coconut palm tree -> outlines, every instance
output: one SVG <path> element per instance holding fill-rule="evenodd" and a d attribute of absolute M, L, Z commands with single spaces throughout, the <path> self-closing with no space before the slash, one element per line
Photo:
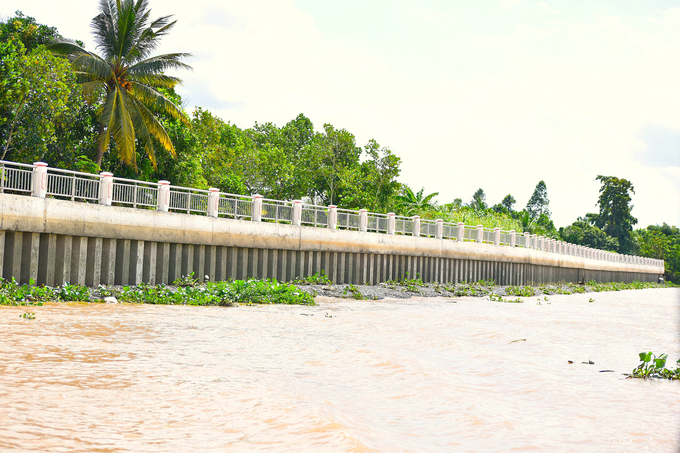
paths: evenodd
<path fill-rule="evenodd" d="M 172 16 L 165 16 L 151 21 L 147 0 L 100 0 L 100 12 L 92 21 L 94 38 L 101 56 L 88 51 L 71 41 L 59 40 L 49 46 L 56 53 L 67 55 L 85 94 L 100 94 L 103 101 L 98 117 L 99 127 L 98 153 L 95 160 L 100 166 L 104 154 L 109 147 L 110 139 L 114 140 L 121 161 L 136 168 L 135 144 L 142 146 L 155 168 L 156 165 L 152 136 L 175 157 L 174 147 L 168 135 L 153 113 L 164 113 L 188 123 L 188 119 L 181 109 L 160 92 L 162 88 L 172 88 L 182 81 L 178 78 L 164 74 L 167 69 L 192 69 L 181 60 L 191 55 L 186 53 L 175 53 L 150 56 L 161 40 L 174 26 L 177 21 L 171 21 Z"/>

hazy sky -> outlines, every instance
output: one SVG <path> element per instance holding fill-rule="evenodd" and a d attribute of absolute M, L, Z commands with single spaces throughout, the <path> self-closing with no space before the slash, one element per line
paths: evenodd
<path fill-rule="evenodd" d="M 186 81 L 179 91 L 190 107 L 201 106 L 242 127 L 251 127 L 255 121 L 283 125 L 302 112 L 320 129 L 325 122 L 354 133 L 360 146 L 373 138 L 402 158 L 401 182 L 439 194 L 438 201 L 445 204 L 458 197 L 468 202 L 477 188 L 483 188 L 491 205 L 511 193 L 518 201 L 516 208 L 524 207 L 539 179 L 546 182 L 555 224 L 563 227 L 588 212 L 595 212 L 599 185 L 594 179 L 599 173 L 629 179 L 635 185 L 634 210 L 641 226 L 664 222 L 680 225 L 680 0 L 543 1 L 531 0 L 408 1 L 394 0 L 286 0 L 266 1 L 192 0 L 151 0 L 152 17 L 174 13 L 179 23 L 158 51 L 189 51 L 194 71 L 180 74 Z M 99 2 L 76 0 L 5 0 L 0 7 L 0 14 L 4 19 L 18 10 L 56 28 L 66 37 L 83 40 L 93 50 L 88 27 Z"/>

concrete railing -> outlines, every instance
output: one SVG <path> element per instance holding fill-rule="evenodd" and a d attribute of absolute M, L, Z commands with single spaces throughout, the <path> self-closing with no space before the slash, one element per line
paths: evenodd
<path fill-rule="evenodd" d="M 320 206 L 303 203 L 299 200 L 289 201 L 266 199 L 259 195 L 246 196 L 221 192 L 216 188 L 202 190 L 170 185 L 169 181 L 147 182 L 115 177 L 112 173 L 104 172 L 99 175 L 53 168 L 42 162 L 37 162 L 31 165 L 0 160 L 0 193 L 8 193 L 46 198 L 50 197 L 106 205 L 126 206 L 142 209 L 153 209 L 164 212 L 178 212 L 261 222 L 273 222 L 295 225 L 359 231 L 395 235 L 401 235 L 533 249 L 559 254 L 582 257 L 609 262 L 654 266 L 663 268 L 663 260 L 614 253 L 520 232 L 445 222 L 440 219 L 434 220 L 422 219 L 418 216 L 406 217 L 392 213 L 382 214 L 369 212 L 364 209 L 357 211 L 342 209 L 335 206 Z"/>

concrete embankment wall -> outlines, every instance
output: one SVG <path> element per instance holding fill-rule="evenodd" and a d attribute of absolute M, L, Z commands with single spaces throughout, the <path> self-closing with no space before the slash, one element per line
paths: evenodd
<path fill-rule="evenodd" d="M 595 281 L 655 281 L 664 273 L 661 267 L 609 262 L 530 249 L 429 238 L 371 233 L 227 219 L 4 194 L 0 194 L 0 274 L 27 284 L 31 278 L 39 284 L 58 285 L 67 282 L 96 286 L 102 284 L 172 283 L 176 278 L 193 272 L 201 280 L 206 274 L 211 281 L 233 278 L 273 278 L 284 280 L 323 272 L 336 283 L 373 284 L 392 279 L 421 277 L 425 281 L 454 282 L 490 279 L 505 285 L 535 285 L 543 283 Z"/>

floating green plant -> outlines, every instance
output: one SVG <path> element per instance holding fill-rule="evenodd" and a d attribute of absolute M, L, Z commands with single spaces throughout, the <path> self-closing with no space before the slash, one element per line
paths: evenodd
<path fill-rule="evenodd" d="M 638 353 L 641 362 L 639 366 L 634 369 L 632 373 L 628 375 L 631 378 L 638 378 L 642 379 L 655 378 L 674 380 L 680 380 L 680 358 L 677 362 L 678 367 L 674 370 L 669 369 L 665 367 L 667 360 L 667 354 L 661 354 L 657 357 L 652 351 Z"/>

